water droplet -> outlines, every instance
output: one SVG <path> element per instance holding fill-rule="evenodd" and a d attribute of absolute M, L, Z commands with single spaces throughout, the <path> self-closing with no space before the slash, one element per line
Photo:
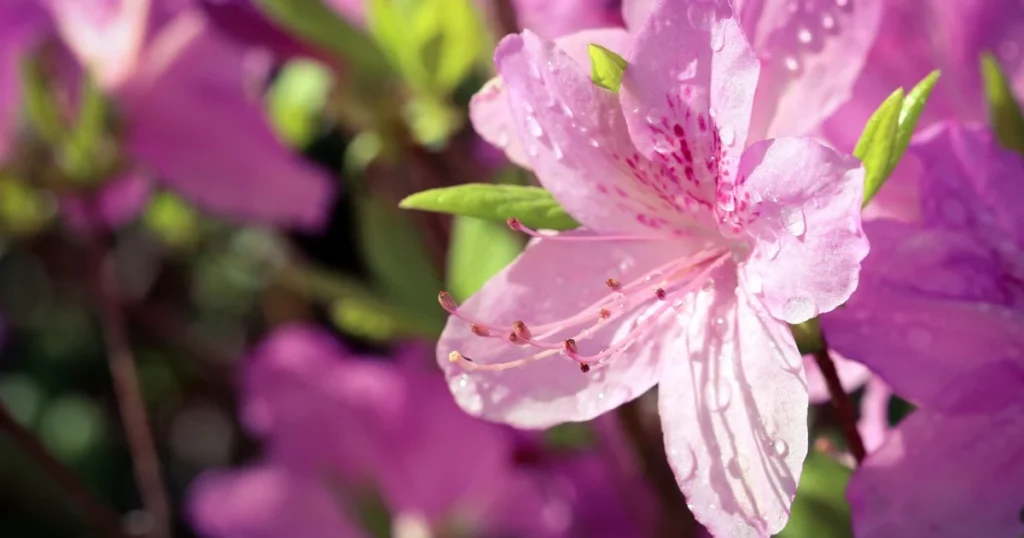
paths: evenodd
<path fill-rule="evenodd" d="M 506 129 L 502 128 L 497 134 L 497 138 L 495 142 L 498 147 L 502 148 L 506 148 L 510 141 L 509 135 Z"/>
<path fill-rule="evenodd" d="M 743 476 L 744 472 L 743 466 L 740 461 L 738 457 L 734 457 L 729 460 L 727 466 L 727 470 L 732 477 L 736 478 L 740 478 Z"/>
<path fill-rule="evenodd" d="M 730 212 L 735 210 L 735 200 L 731 193 L 723 193 L 718 196 L 717 204 L 718 208 L 726 212 Z"/>
<path fill-rule="evenodd" d="M 525 119 L 528 133 L 535 138 L 539 138 L 543 134 L 543 130 L 534 115 L 527 115 Z"/>
<path fill-rule="evenodd" d="M 832 30 L 836 27 L 836 23 L 835 19 L 832 15 L 828 14 L 824 14 L 821 19 L 821 24 L 824 29 L 828 30 Z"/>
<path fill-rule="evenodd" d="M 570 118 L 574 118 L 574 114 L 570 108 L 564 103 L 561 103 L 560 107 L 562 112 L 566 117 Z"/>
<path fill-rule="evenodd" d="M 651 110 L 645 117 L 645 121 L 650 125 L 656 125 L 660 123 L 661 119 L 661 114 L 655 110 Z"/>
<path fill-rule="evenodd" d="M 735 132 L 731 126 L 727 125 L 721 127 L 719 133 L 722 143 L 731 148 L 735 142 Z"/>
<path fill-rule="evenodd" d="M 592 147 L 597 148 L 601 146 L 600 142 L 595 138 L 589 138 L 588 142 Z"/>
<path fill-rule="evenodd" d="M 467 387 L 469 382 L 468 375 L 469 374 L 463 374 L 459 377 L 458 384 L 459 388 L 463 388 L 463 389 Z"/>
<path fill-rule="evenodd" d="M 615 301 L 615 306 L 621 310 L 625 310 L 627 303 L 627 298 L 625 294 L 620 292 L 614 293 Z"/>
<path fill-rule="evenodd" d="M 797 37 L 800 43 L 805 45 L 810 44 L 813 39 L 813 35 L 811 31 L 807 28 L 803 27 L 798 32 Z"/>
<path fill-rule="evenodd" d="M 563 151 L 558 144 L 553 144 L 552 147 L 552 151 L 554 156 L 556 160 L 562 160 L 564 156 Z"/>
<path fill-rule="evenodd" d="M 806 222 L 804 212 L 798 207 L 783 207 L 780 213 L 781 218 L 784 226 L 789 233 L 795 237 L 800 237 L 806 232 Z"/>
<path fill-rule="evenodd" d="M 711 119 L 716 119 L 717 117 L 717 111 L 714 107 L 710 107 L 708 113 Z"/>
<path fill-rule="evenodd" d="M 712 13 L 711 8 L 707 7 L 696 2 L 691 2 L 687 12 L 690 24 L 696 29 L 701 30 L 707 30 L 711 27 L 714 14 Z"/>
<path fill-rule="evenodd" d="M 755 294 L 761 293 L 763 290 L 763 280 L 761 275 L 749 269 L 745 274 L 746 278 L 746 286 L 749 291 Z"/>
<path fill-rule="evenodd" d="M 532 143 L 527 147 L 527 152 L 529 156 L 534 157 L 536 157 L 539 153 L 539 149 L 537 145 Z"/>
<path fill-rule="evenodd" d="M 712 278 L 708 278 L 701 284 L 701 289 L 706 292 L 713 291 L 715 286 L 715 280 Z"/>
<path fill-rule="evenodd" d="M 672 302 L 671 307 L 677 310 L 681 310 L 685 304 L 684 300 L 681 298 L 676 299 Z"/>
<path fill-rule="evenodd" d="M 681 82 L 687 81 L 691 79 L 696 75 L 698 63 L 696 57 L 688 62 L 683 70 L 679 72 L 677 76 L 677 80 Z"/>
<path fill-rule="evenodd" d="M 649 283 L 654 283 L 659 281 L 663 279 L 664 273 L 656 271 L 651 273 L 647 276 L 645 280 Z"/>
<path fill-rule="evenodd" d="M 792 297 L 787 299 L 783 306 L 783 313 L 785 318 L 792 323 L 799 323 L 812 318 L 817 314 L 817 309 L 813 301 L 805 297 Z"/>
<path fill-rule="evenodd" d="M 800 66 L 799 60 L 795 57 L 791 56 L 787 56 L 784 60 L 784 64 L 787 70 L 791 72 L 795 72 L 799 70 Z"/>
<path fill-rule="evenodd" d="M 910 330 L 908 334 L 908 341 L 911 347 L 917 351 L 922 352 L 930 351 L 933 340 L 932 334 L 926 329 L 919 327 L 915 327 Z"/>
<path fill-rule="evenodd" d="M 539 69 L 536 64 L 532 62 L 528 64 L 528 70 L 531 77 L 535 79 L 540 80 L 541 76 Z"/>
<path fill-rule="evenodd" d="M 789 452 L 789 448 L 787 443 L 780 439 L 778 439 L 771 442 L 770 446 L 773 452 L 777 455 L 781 457 L 785 457 Z"/>
<path fill-rule="evenodd" d="M 848 6 L 850 2 L 850 0 L 835 0 L 835 3 L 837 7 L 843 8 Z"/>
<path fill-rule="evenodd" d="M 664 155 L 670 154 L 673 151 L 674 147 L 673 145 L 668 139 L 659 137 L 655 142 L 654 146 L 654 150 L 658 153 Z"/>

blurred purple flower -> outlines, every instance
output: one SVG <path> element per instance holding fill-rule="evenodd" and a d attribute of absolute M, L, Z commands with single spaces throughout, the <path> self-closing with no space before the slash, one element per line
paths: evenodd
<path fill-rule="evenodd" d="M 854 87 L 853 97 L 826 123 L 825 134 L 841 149 L 852 150 L 867 119 L 889 93 L 901 86 L 908 90 L 934 69 L 942 69 L 942 81 L 936 86 L 919 122 L 920 129 L 946 118 L 969 122 L 984 122 L 986 117 L 979 58 L 984 51 L 994 53 L 1010 77 L 1018 94 L 1024 95 L 1024 4 L 1017 0 L 886 0 L 882 25 L 867 62 Z M 851 9 L 860 5 L 855 1 L 847 1 Z"/>
<path fill-rule="evenodd" d="M 139 215 L 151 193 L 151 183 L 146 179 L 138 175 L 131 174 L 112 179 L 99 190 L 91 201 L 81 196 L 69 196 L 61 200 L 61 211 L 70 226 L 79 231 L 99 231 L 116 228 L 129 222 Z"/>
<path fill-rule="evenodd" d="M 250 51 L 218 34 L 200 9 L 169 0 L 158 1 L 47 0 L 63 40 L 115 100 L 126 123 L 125 145 L 140 173 L 154 172 L 157 178 L 206 209 L 241 220 L 315 228 L 322 223 L 336 188 L 328 174 L 290 152 L 271 131 L 249 78 L 255 57 Z"/>
<path fill-rule="evenodd" d="M 288 58 L 296 56 L 307 56 L 329 63 L 332 59 L 326 54 L 296 38 L 266 18 L 253 3 L 252 0 L 197 0 L 197 4 L 217 29 L 227 37 L 245 47 L 266 48 L 277 58 Z"/>
<path fill-rule="evenodd" d="M 46 17 L 33 0 L 9 0 L 0 5 L 0 166 L 9 156 L 14 147 L 17 134 L 21 104 L 20 69 L 23 56 L 41 36 L 46 26 Z"/>
<path fill-rule="evenodd" d="M 854 477 L 849 491 L 858 536 L 1010 536 L 1020 532 L 1021 488 L 1024 478 L 1020 447 L 1024 445 L 1024 407 L 1021 403 L 1024 392 L 1024 222 L 1018 204 L 1024 197 L 1024 158 L 999 146 L 987 129 L 942 122 L 920 134 L 909 149 L 922 163 L 919 223 L 877 220 L 864 224 L 873 248 L 863 266 L 860 287 L 845 307 L 824 316 L 822 323 L 830 342 L 843 355 L 864 364 L 920 409 L 905 421 Z"/>
<path fill-rule="evenodd" d="M 603 466 L 583 457 L 562 462 L 531 457 L 523 464 L 521 437 L 511 429 L 471 418 L 456 407 L 440 373 L 432 370 L 427 349 L 414 346 L 402 352 L 395 362 L 350 356 L 328 333 L 311 327 L 288 326 L 269 336 L 244 366 L 241 404 L 244 424 L 265 442 L 262 460 L 242 471 L 213 471 L 202 476 L 191 489 L 191 514 L 197 527 L 204 535 L 236 538 L 279 536 L 331 537 L 366 536 L 357 519 L 367 494 L 377 493 L 391 515 L 391 524 L 438 531 L 446 528 L 504 536 L 584 536 L 575 532 L 595 513 L 605 522 L 620 522 L 603 530 L 605 536 L 637 536 L 626 524 L 628 517 Z"/>
<path fill-rule="evenodd" d="M 513 0 L 518 24 L 520 28 L 531 30 L 545 39 L 552 39 L 582 30 L 594 28 L 609 28 L 622 27 L 624 23 L 622 13 L 622 0 Z"/>

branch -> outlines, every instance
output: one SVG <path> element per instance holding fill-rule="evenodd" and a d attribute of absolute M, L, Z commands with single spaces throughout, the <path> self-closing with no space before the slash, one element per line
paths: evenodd
<path fill-rule="evenodd" d="M 827 343 L 814 351 L 813 356 L 827 384 L 831 397 L 831 404 L 838 422 L 850 451 L 859 466 L 867 456 L 863 441 L 857 428 L 857 417 L 848 395 L 842 386 L 835 365 L 828 352 Z"/>

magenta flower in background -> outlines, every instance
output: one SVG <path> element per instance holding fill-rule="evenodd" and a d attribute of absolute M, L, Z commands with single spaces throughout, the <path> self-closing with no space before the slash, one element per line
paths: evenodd
<path fill-rule="evenodd" d="M 530 429 L 593 418 L 660 384 L 660 410 L 670 462 L 697 518 L 718 536 L 765 535 L 783 527 L 807 448 L 807 393 L 802 363 L 786 323 L 803 321 L 843 303 L 856 286 L 859 263 L 869 248 L 858 221 L 863 174 L 858 162 L 807 139 L 785 138 L 746 145 L 759 64 L 725 2 L 665 2 L 658 2 L 634 38 L 622 30 L 587 31 L 551 44 L 529 31 L 503 39 L 494 56 L 501 79 L 488 85 L 474 101 L 474 126 L 500 141 L 533 169 L 541 183 L 585 228 L 562 234 L 536 232 L 512 224 L 537 237 L 523 254 L 460 308 L 444 293 L 441 302 L 452 314 L 437 350 L 458 403 L 472 414 Z M 592 84 L 584 45 L 594 41 L 625 55 L 629 62 L 619 96 Z M 510 107 L 514 130 L 496 112 L 503 99 Z"/>
<path fill-rule="evenodd" d="M 514 0 L 513 3 L 519 28 L 528 29 L 546 39 L 552 39 L 585 29 L 622 27 L 624 23 L 622 13 L 622 0 Z"/>
<path fill-rule="evenodd" d="M 142 173 L 150 172 L 200 206 L 232 218 L 305 227 L 319 227 L 331 202 L 335 186 L 327 174 L 293 154 L 275 137 L 262 113 L 253 69 L 258 65 L 258 56 L 216 32 L 201 8 L 167 0 L 111 2 L 51 0 L 47 3 L 65 42 L 115 100 L 126 123 L 125 147 Z"/>
<path fill-rule="evenodd" d="M 395 362 L 350 356 L 328 333 L 311 327 L 293 326 L 277 329 L 243 366 L 242 416 L 250 430 L 265 441 L 262 460 L 241 471 L 216 471 L 205 474 L 192 487 L 190 512 L 203 535 L 237 538 L 249 536 L 369 536 L 358 520 L 370 494 L 378 494 L 391 515 L 395 536 L 413 536 L 459 529 L 475 535 L 483 531 L 505 536 L 639 536 L 630 523 L 623 499 L 635 489 L 621 490 L 609 478 L 607 463 L 587 456 L 545 463 L 540 452 L 524 459 L 517 432 L 469 417 L 455 406 L 439 372 L 434 371 L 426 350 L 414 346 L 403 351 Z M 579 533 L 594 522 L 576 514 L 599 513 L 607 534 Z"/>
<path fill-rule="evenodd" d="M 42 36 L 46 26 L 45 16 L 34 2 L 22 1 L 9 1 L 0 6 L 0 167 L 10 155 L 14 147 L 19 128 L 21 102 L 20 67 L 24 54 L 30 50 Z"/>
<path fill-rule="evenodd" d="M 1019 155 L 1001 148 L 987 129 L 943 123 L 920 134 L 909 150 L 926 166 L 921 176 L 920 223 L 877 220 L 864 225 L 874 248 L 864 264 L 860 287 L 845 307 L 823 317 L 822 323 L 831 344 L 845 356 L 862 362 L 920 409 L 908 418 L 854 476 L 849 492 L 857 536 L 1011 536 L 1020 532 L 1021 486 L 1024 482 L 1024 467 L 1021 463 L 1024 370 L 1024 224 L 1017 203 L 1024 192 L 1024 161 Z"/>

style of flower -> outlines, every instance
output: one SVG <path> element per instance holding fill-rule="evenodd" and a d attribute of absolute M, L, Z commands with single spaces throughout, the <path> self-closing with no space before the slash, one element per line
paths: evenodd
<path fill-rule="evenodd" d="M 760 66 L 727 2 L 660 1 L 634 36 L 622 30 L 588 30 L 552 44 L 527 31 L 503 39 L 494 56 L 500 76 L 473 99 L 473 121 L 489 140 L 504 141 L 512 159 L 524 164 L 584 228 L 560 234 L 531 230 L 512 220 L 511 226 L 535 237 L 522 255 L 460 307 L 443 291 L 439 300 L 452 315 L 437 348 L 457 402 L 471 414 L 529 429 L 593 418 L 659 385 L 659 404 L 669 461 L 697 519 L 718 536 L 768 535 L 784 526 L 807 447 L 807 391 L 802 362 L 786 323 L 798 323 L 843 304 L 856 287 L 859 264 L 869 249 L 859 221 L 863 173 L 858 161 L 805 138 L 782 138 L 746 144 Z M 594 85 L 588 74 L 586 44 L 596 42 L 628 58 L 619 95 Z"/>

